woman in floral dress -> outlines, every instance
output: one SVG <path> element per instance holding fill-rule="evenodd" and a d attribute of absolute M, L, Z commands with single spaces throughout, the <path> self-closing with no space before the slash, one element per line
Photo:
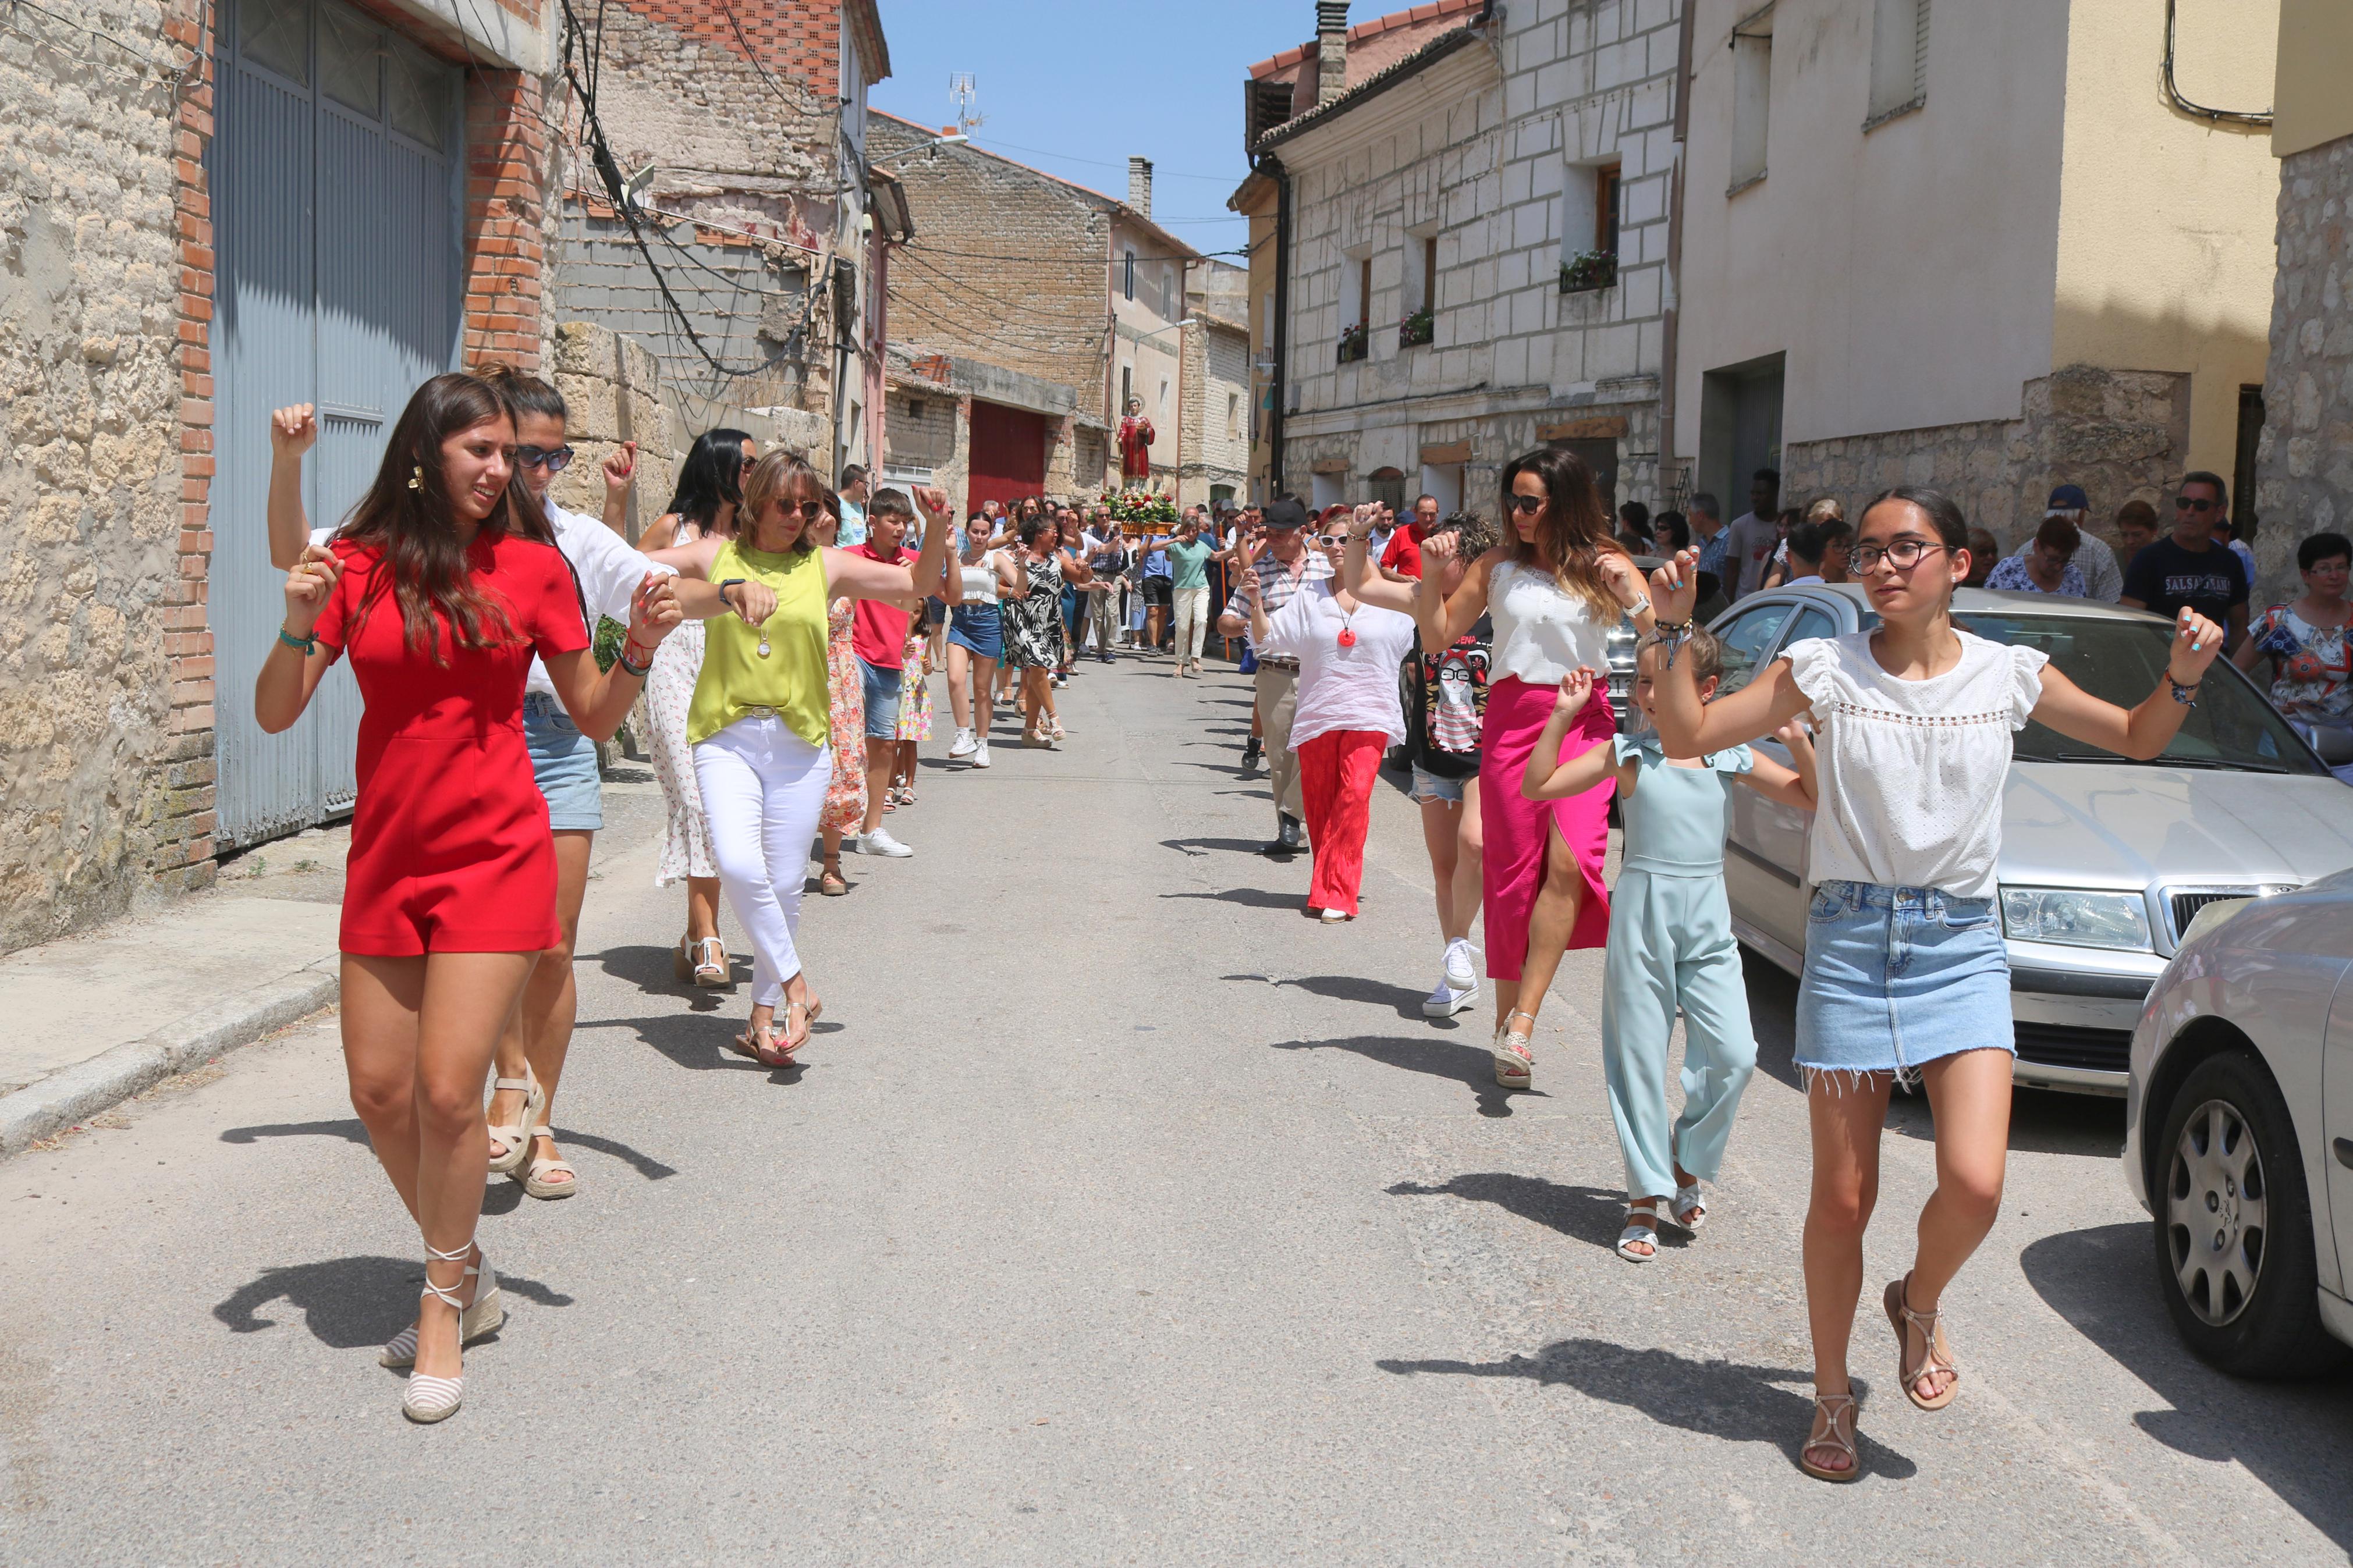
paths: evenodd
<path fill-rule="evenodd" d="M 909 630 L 902 650 L 903 672 L 901 704 L 895 731 L 896 749 L 891 784 L 892 799 L 899 805 L 914 805 L 919 742 L 930 739 L 934 704 L 927 680 L 933 668 L 931 634 L 923 612 L 910 616 Z"/>
<path fill-rule="evenodd" d="M 1020 597 L 1006 599 L 1001 605 L 1008 664 L 1018 668 L 1025 746 L 1052 748 L 1062 733 L 1054 707 L 1050 675 L 1058 667 L 1062 632 L 1060 607 L 1064 574 L 1057 551 L 1057 526 L 1050 518 L 1026 515 L 1020 526 L 1021 550 L 1016 558 L 1028 591 Z"/>
<path fill-rule="evenodd" d="M 825 896 L 839 896 L 849 891 L 839 858 L 844 834 L 856 835 L 862 825 L 866 802 L 865 727 L 862 673 L 851 643 L 855 601 L 844 596 L 829 605 L 828 659 L 831 774 L 819 821 L 823 857 L 819 889 Z M 832 546 L 838 534 L 839 503 L 833 491 L 826 494 L 827 510 L 810 531 L 819 546 Z"/>

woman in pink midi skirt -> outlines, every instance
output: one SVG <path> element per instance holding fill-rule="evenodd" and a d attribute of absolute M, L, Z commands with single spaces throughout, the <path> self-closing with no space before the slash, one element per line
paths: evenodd
<path fill-rule="evenodd" d="M 1515 458 L 1503 472 L 1504 542 L 1474 563 L 1450 600 L 1416 594 L 1424 646 L 1449 646 L 1485 612 L 1494 627 L 1489 700 L 1482 731 L 1481 795 L 1485 837 L 1482 887 L 1487 973 L 1496 984 L 1497 1021 L 1493 1045 L 1497 1082 L 1509 1089 L 1531 1087 L 1535 1018 L 1566 949 L 1605 946 L 1609 910 L 1602 876 L 1611 781 L 1568 799 L 1536 804 L 1523 797 L 1520 779 L 1549 716 L 1559 681 L 1578 667 L 1607 671 L 1607 636 L 1625 614 L 1649 602 L 1630 558 L 1611 536 L 1609 513 L 1588 466 L 1568 452 L 1546 448 Z M 1615 727 L 1614 710 L 1599 692 L 1563 742 L 1564 759 L 1608 741 Z M 1424 565 L 1428 578 L 1438 577 L 1442 561 Z"/>

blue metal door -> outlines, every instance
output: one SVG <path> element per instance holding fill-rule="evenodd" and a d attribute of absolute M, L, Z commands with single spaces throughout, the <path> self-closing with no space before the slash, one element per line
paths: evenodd
<path fill-rule="evenodd" d="M 269 565 L 266 524 L 270 409 L 298 402 L 316 405 L 322 433 L 304 470 L 303 502 L 313 527 L 339 523 L 375 478 L 392 424 L 416 385 L 456 363 L 462 312 L 460 71 L 427 56 L 381 25 L 330 0 L 221 0 L 215 137 L 208 154 L 216 258 L 213 358 L 217 389 L 208 605 L 215 642 L 218 825 L 224 844 L 248 844 L 314 824 L 352 804 L 359 697 L 346 668 L 332 670 L 302 721 L 285 735 L 264 736 L 251 716 L 251 687 L 283 614 L 282 574 Z"/>

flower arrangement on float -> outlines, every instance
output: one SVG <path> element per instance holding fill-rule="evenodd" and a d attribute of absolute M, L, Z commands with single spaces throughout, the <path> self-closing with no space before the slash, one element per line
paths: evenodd
<path fill-rule="evenodd" d="M 1174 525 L 1179 514 L 1172 496 L 1144 489 L 1106 490 L 1100 500 L 1113 520 L 1125 527 L 1155 524 Z"/>

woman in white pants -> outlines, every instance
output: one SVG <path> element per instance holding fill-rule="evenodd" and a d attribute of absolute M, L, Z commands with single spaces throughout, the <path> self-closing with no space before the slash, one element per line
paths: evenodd
<path fill-rule="evenodd" d="M 821 1006 L 807 984 L 794 941 L 808 854 L 831 773 L 827 653 L 828 603 L 836 596 L 888 600 L 912 607 L 932 593 L 960 603 L 962 580 L 944 569 L 953 534 L 941 492 L 919 489 L 914 497 L 931 521 L 923 552 L 912 568 L 815 543 L 807 531 L 825 512 L 825 486 L 800 458 L 776 450 L 757 461 L 744 479 L 743 530 L 733 538 L 703 540 L 662 557 L 682 573 L 713 581 L 738 615 L 712 622 L 687 729 L 723 889 L 755 948 L 754 983 L 750 1021 L 734 1048 L 771 1067 L 790 1066 Z M 774 1026 L 780 1004 L 787 1014 L 781 1037 Z"/>

